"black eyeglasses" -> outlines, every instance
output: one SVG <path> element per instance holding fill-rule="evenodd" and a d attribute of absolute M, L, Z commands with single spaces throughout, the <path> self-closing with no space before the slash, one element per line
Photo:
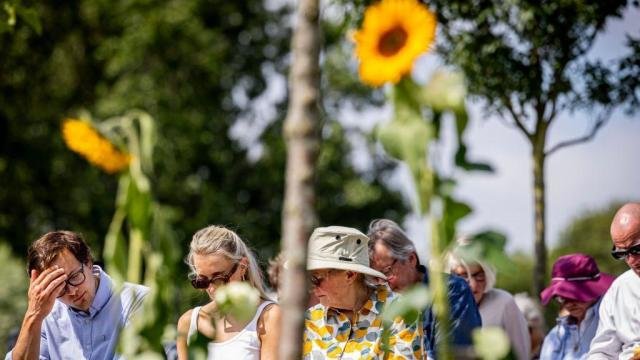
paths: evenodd
<path fill-rule="evenodd" d="M 84 264 L 81 264 L 81 269 L 78 271 L 68 276 L 67 280 L 65 280 L 65 284 L 62 291 L 57 297 L 59 298 L 65 295 L 68 291 L 68 286 L 78 286 L 82 284 L 86 279 L 86 276 L 84 272 Z"/>
<path fill-rule="evenodd" d="M 615 246 L 612 248 L 611 253 L 612 257 L 617 260 L 626 260 L 626 258 L 630 255 L 640 255 L 640 244 L 637 244 L 625 250 L 617 250 Z"/>
<path fill-rule="evenodd" d="M 191 283 L 194 288 L 199 289 L 206 289 L 212 284 L 217 287 L 227 284 L 232 275 L 235 273 L 240 263 L 236 262 L 233 266 L 230 271 L 224 274 L 216 276 L 212 278 L 209 278 L 203 275 L 198 275 L 191 279 Z"/>

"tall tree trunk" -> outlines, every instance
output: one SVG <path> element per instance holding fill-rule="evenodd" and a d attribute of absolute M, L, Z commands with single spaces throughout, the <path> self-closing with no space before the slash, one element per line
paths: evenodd
<path fill-rule="evenodd" d="M 301 358 L 304 323 L 304 313 L 308 296 L 306 280 L 306 257 L 307 241 L 317 219 L 314 207 L 315 199 L 314 182 L 316 162 L 320 142 L 319 85 L 319 54 L 320 50 L 319 15 L 319 0 L 300 0 L 297 5 L 296 24 L 292 40 L 292 62 L 289 80 L 290 93 L 288 111 L 284 126 L 284 135 L 287 147 L 287 157 L 285 195 L 283 213 L 282 234 L 283 248 L 287 265 L 284 274 L 281 304 L 282 308 L 282 329 L 279 347 L 280 351 L 279 359 L 293 360 Z"/>
<path fill-rule="evenodd" d="M 546 156 L 544 150 L 546 135 L 546 131 L 541 136 L 541 141 L 537 141 L 532 144 L 533 180 L 534 190 L 534 204 L 535 214 L 534 218 L 535 224 L 535 239 L 534 243 L 535 253 L 535 259 L 532 290 L 534 295 L 540 294 L 544 287 L 546 278 L 547 260 L 547 251 L 545 238 L 546 222 L 546 204 L 545 200 L 546 196 L 545 181 L 545 164 Z"/>

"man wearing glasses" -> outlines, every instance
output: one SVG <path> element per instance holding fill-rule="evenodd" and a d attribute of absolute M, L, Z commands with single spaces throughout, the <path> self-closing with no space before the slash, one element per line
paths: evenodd
<path fill-rule="evenodd" d="M 416 284 L 422 283 L 429 285 L 428 273 L 425 267 L 419 263 L 415 247 L 411 241 L 400 227 L 393 221 L 385 219 L 372 220 L 369 226 L 368 235 L 370 239 L 369 246 L 369 252 L 371 267 L 381 272 L 387 277 L 390 287 L 397 292 L 401 292 Z M 458 350 L 463 352 L 472 345 L 471 333 L 474 328 L 481 327 L 482 323 L 478 309 L 469 286 L 463 278 L 451 274 L 448 278 L 448 296 L 451 307 L 451 340 Z M 425 310 L 423 316 L 424 338 L 424 347 L 429 359 L 435 359 L 438 327 L 433 313 L 430 308 Z"/>
<path fill-rule="evenodd" d="M 89 248 L 80 235 L 69 231 L 56 231 L 45 234 L 30 246 L 27 257 L 30 282 L 28 293 L 28 305 L 15 347 L 4 359 L 113 359 L 118 357 L 115 353 L 121 328 L 127 325 L 132 314 L 138 310 L 149 289 L 140 285 L 125 283 L 119 293 L 115 292 L 111 278 L 98 266 L 93 264 L 93 259 Z"/>
<path fill-rule="evenodd" d="M 618 277 L 613 283 L 602 299 L 599 312 L 600 317 L 596 334 L 591 344 L 588 359 L 640 359 L 640 214 L 640 203 L 627 203 L 618 210 L 613 219 L 610 230 L 613 243 L 611 254 L 615 259 L 626 262 L 630 269 Z"/>

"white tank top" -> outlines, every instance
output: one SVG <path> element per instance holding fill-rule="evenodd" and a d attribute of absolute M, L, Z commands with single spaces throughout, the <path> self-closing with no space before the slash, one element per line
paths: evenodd
<path fill-rule="evenodd" d="M 208 360 L 217 359 L 254 360 L 259 360 L 261 343 L 257 331 L 257 326 L 258 320 L 262 312 L 267 305 L 274 303 L 273 301 L 264 301 L 259 305 L 253 318 L 240 332 L 230 339 L 222 342 L 208 342 Z M 193 308 L 191 316 L 187 340 L 197 333 L 197 321 L 201 306 Z"/>

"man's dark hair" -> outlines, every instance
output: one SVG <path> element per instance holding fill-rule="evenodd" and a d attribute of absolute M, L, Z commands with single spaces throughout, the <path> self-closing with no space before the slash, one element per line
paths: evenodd
<path fill-rule="evenodd" d="M 70 231 L 55 231 L 46 233 L 38 239 L 29 247 L 27 255 L 27 270 L 30 275 L 32 269 L 41 272 L 52 265 L 58 255 L 66 249 L 70 251 L 83 265 L 93 261 L 90 249 L 84 240 L 81 234 Z"/>

